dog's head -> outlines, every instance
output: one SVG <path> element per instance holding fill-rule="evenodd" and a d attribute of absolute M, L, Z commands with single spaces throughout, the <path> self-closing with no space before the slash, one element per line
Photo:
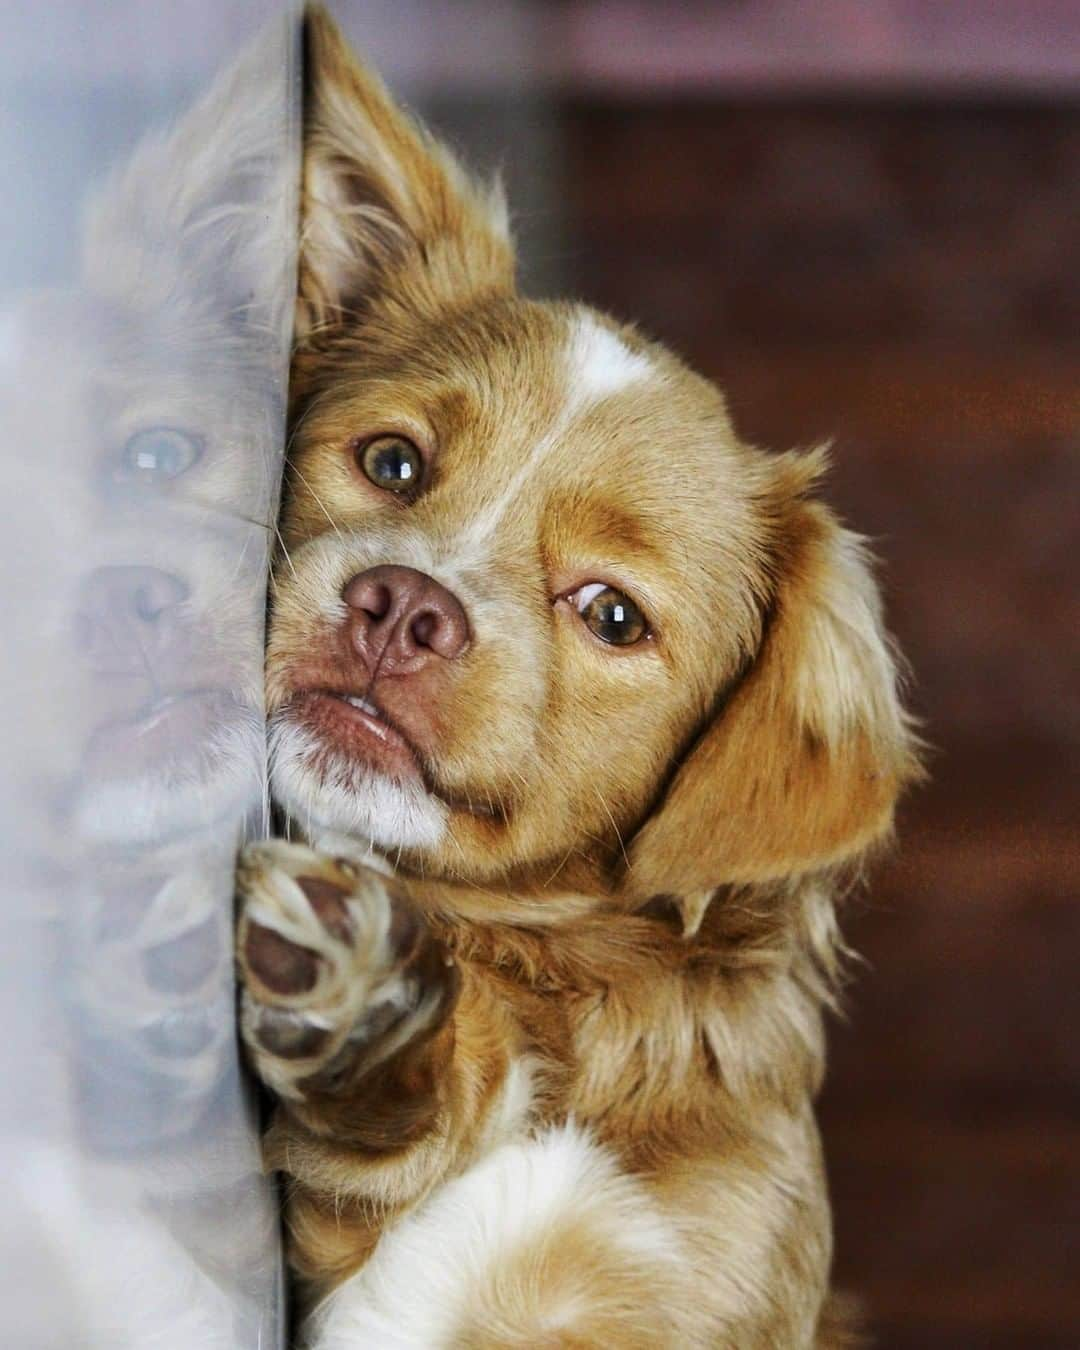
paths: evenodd
<path fill-rule="evenodd" d="M 516 294 L 506 212 L 499 192 L 478 187 L 355 63 L 327 19 L 309 19 L 309 90 L 299 311 L 289 480 L 267 658 L 274 787 L 279 800 L 313 836 L 358 835 L 418 872 L 529 887 L 608 886 L 637 901 L 659 892 L 676 895 L 691 928 L 712 888 L 824 866 L 854 854 L 887 829 L 897 791 L 915 764 L 874 585 L 861 547 L 811 495 L 821 456 L 767 455 L 737 440 L 718 389 L 632 330 L 578 304 L 538 304 Z"/>

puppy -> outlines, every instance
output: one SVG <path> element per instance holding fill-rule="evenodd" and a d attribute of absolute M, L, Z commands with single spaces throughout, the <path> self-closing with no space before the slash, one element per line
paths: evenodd
<path fill-rule="evenodd" d="M 918 767 L 865 549 L 813 495 L 822 455 L 768 455 L 738 440 L 718 390 L 638 332 L 575 303 L 535 303 L 517 294 L 506 208 L 498 189 L 478 185 L 354 60 L 325 14 L 309 14 L 302 230 L 290 465 L 266 659 L 273 791 L 294 840 L 252 847 L 239 868 L 242 1031 L 258 1074 L 278 1097 L 267 1156 L 286 1175 L 289 1254 L 310 1347 L 826 1347 L 846 1342 L 829 1290 L 830 1222 L 812 1101 L 823 1076 L 823 1029 L 841 953 L 833 909 L 839 881 L 890 828 L 896 797 Z"/>

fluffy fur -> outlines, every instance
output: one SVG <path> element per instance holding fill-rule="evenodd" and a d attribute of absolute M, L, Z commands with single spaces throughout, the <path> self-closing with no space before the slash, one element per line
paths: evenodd
<path fill-rule="evenodd" d="M 478 185 L 355 62 L 326 16 L 309 14 L 303 229 L 290 465 L 266 670 L 277 800 L 319 855 L 282 846 L 249 859 L 241 879 L 245 1032 L 261 1074 L 281 1092 L 268 1157 L 288 1175 L 290 1253 L 313 1346 L 821 1347 L 845 1344 L 839 1305 L 828 1299 L 830 1224 L 812 1105 L 823 1071 L 823 1017 L 839 973 L 834 898 L 868 848 L 889 834 L 896 797 L 918 769 L 865 548 L 814 495 L 822 454 L 770 456 L 738 440 L 719 391 L 639 333 L 574 303 L 539 304 L 518 296 L 501 193 Z M 468 617 L 468 648 L 396 679 L 358 665 L 344 593 L 351 578 L 386 563 L 417 569 L 454 594 Z M 409 736 L 417 772 L 391 772 L 300 717 L 298 698 L 319 687 L 370 699 Z M 421 491 L 405 501 L 374 486 L 357 470 L 356 446 L 387 433 L 408 437 L 425 457 Z M 629 647 L 607 646 L 584 625 L 576 596 L 597 583 L 628 593 L 650 620 L 650 635 Z M 360 987 L 395 991 L 398 1021 L 323 994 L 346 968 Z M 393 915 L 408 939 L 372 941 L 371 906 Z M 289 928 L 265 920 L 270 896 L 289 895 Z M 380 857 L 396 866 L 395 882 L 357 865 Z"/>

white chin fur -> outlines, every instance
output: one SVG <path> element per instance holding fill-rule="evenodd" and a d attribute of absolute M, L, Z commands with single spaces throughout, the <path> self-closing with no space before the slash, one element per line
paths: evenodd
<path fill-rule="evenodd" d="M 279 717 L 270 728 L 270 779 L 273 798 L 292 816 L 311 841 L 326 833 L 341 834 L 385 849 L 433 847 L 439 843 L 446 830 L 448 808 L 428 792 L 420 782 L 398 782 L 367 765 L 328 751 L 326 745 L 306 730 Z"/>

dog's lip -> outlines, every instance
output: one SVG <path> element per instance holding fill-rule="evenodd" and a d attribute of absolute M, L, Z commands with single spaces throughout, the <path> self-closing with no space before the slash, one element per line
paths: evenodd
<path fill-rule="evenodd" d="M 338 714 L 350 718 L 358 728 L 378 739 L 386 749 L 392 761 L 397 758 L 399 770 L 404 769 L 421 780 L 425 789 L 452 810 L 483 819 L 506 823 L 509 814 L 501 800 L 499 806 L 474 800 L 470 795 L 448 790 L 434 781 L 419 750 L 402 730 L 370 696 L 332 687 L 314 687 L 294 691 L 277 713 L 278 717 L 303 717 L 305 706 L 310 708 L 321 700 L 332 700 Z"/>
<path fill-rule="evenodd" d="M 420 776 L 420 757 L 416 748 L 405 734 L 370 697 L 345 690 L 326 687 L 316 687 L 295 691 L 278 715 L 301 718 L 328 704 L 333 708 L 334 715 L 347 720 L 344 724 L 346 728 L 351 727 L 367 740 L 373 738 L 379 743 L 398 772 Z M 340 746 L 347 752 L 354 747 Z"/>

